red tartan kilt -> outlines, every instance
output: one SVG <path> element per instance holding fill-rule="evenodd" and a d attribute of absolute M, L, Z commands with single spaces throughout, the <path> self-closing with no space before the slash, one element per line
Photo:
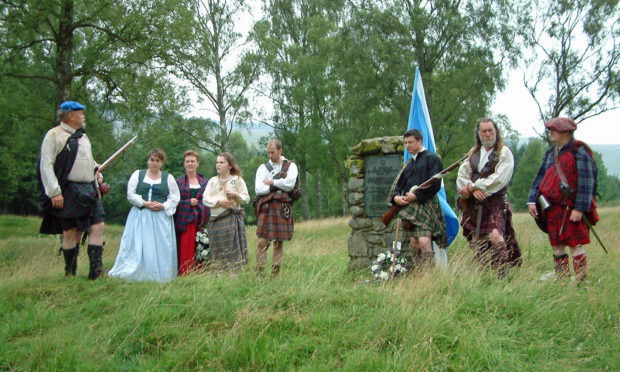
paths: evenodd
<path fill-rule="evenodd" d="M 547 212 L 547 231 L 549 236 L 550 244 L 553 246 L 564 246 L 575 247 L 578 245 L 585 245 L 590 243 L 589 230 L 588 226 L 583 220 L 578 222 L 570 222 L 570 216 L 573 209 L 569 207 L 568 209 L 564 206 L 552 205 Z M 564 226 L 561 235 L 559 235 L 562 224 L 563 221 Z M 586 218 L 585 213 L 583 218 Z"/>
<path fill-rule="evenodd" d="M 256 235 L 260 237 L 277 241 L 291 240 L 294 232 L 294 222 L 292 212 L 292 207 L 290 203 L 284 203 L 290 209 L 290 217 L 286 219 L 282 217 L 283 202 L 273 200 L 266 203 L 261 204 L 258 219 L 257 230 Z"/>

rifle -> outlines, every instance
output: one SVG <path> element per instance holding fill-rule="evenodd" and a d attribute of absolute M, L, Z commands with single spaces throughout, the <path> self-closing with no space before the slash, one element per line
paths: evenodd
<path fill-rule="evenodd" d="M 435 180 L 444 178 L 443 177 L 458 166 L 465 160 L 469 157 L 467 154 L 451 165 L 440 172 L 434 175 L 420 185 L 413 186 L 410 191 L 411 192 L 419 188 L 423 189 L 429 187 Z M 385 226 L 388 226 L 391 221 L 398 212 L 407 206 L 393 205 L 381 218 Z"/>
<path fill-rule="evenodd" d="M 119 156 L 125 152 L 128 148 L 128 147 L 134 143 L 137 138 L 137 135 L 132 138 L 118 150 L 113 154 L 96 169 L 100 172 L 103 172 L 110 164 L 112 162 Z"/>
<path fill-rule="evenodd" d="M 115 159 L 121 155 L 134 143 L 137 138 L 137 135 L 132 138 L 98 167 L 94 170 L 101 172 L 111 164 Z M 105 182 L 99 185 L 99 190 L 101 194 L 106 194 L 109 192 L 110 186 Z"/>

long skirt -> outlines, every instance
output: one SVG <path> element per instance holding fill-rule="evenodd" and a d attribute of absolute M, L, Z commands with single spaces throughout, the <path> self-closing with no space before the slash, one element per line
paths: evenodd
<path fill-rule="evenodd" d="M 241 269 L 244 265 L 248 263 L 248 254 L 246 234 L 244 222 L 245 213 L 243 209 L 234 209 L 236 210 L 226 211 L 216 217 L 212 217 L 208 224 L 210 251 L 210 258 L 211 264 L 215 269 L 235 271 Z"/>
<path fill-rule="evenodd" d="M 133 207 L 129 214 L 114 267 L 107 273 L 111 277 L 116 277 L 132 281 L 148 281 L 167 282 L 177 277 L 177 261 L 175 229 L 172 216 L 167 216 L 164 211 L 152 211 L 146 208 Z"/>
<path fill-rule="evenodd" d="M 194 259 L 196 243 L 196 237 L 197 227 L 195 222 L 187 223 L 186 230 L 179 235 L 179 275 L 185 275 L 194 268 Z"/>

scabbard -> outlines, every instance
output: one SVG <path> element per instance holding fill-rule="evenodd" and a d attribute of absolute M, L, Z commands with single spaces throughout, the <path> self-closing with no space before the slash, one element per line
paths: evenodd
<path fill-rule="evenodd" d="M 481 224 L 482 210 L 482 204 L 476 202 L 474 208 L 477 209 L 476 225 L 475 234 L 475 239 L 479 241 L 480 235 Z"/>
<path fill-rule="evenodd" d="M 606 254 L 608 254 L 608 252 L 602 241 L 599 237 L 592 225 L 590 223 L 586 216 L 585 215 L 581 218 L 585 221 L 586 224 L 593 233 L 595 237 L 603 249 Z"/>

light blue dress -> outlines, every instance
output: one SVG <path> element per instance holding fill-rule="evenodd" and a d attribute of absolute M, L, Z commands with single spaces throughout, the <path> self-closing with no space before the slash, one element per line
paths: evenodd
<path fill-rule="evenodd" d="M 176 278 L 178 269 L 176 240 L 173 216 L 180 198 L 178 186 L 173 176 L 162 172 L 162 180 L 153 180 L 143 171 L 135 171 L 128 182 L 127 191 L 127 198 L 133 206 L 128 216 L 117 257 L 113 268 L 108 272 L 108 276 L 121 278 L 132 281 L 149 281 L 166 282 Z M 163 202 L 164 209 L 160 211 L 153 211 L 143 207 L 143 200 L 152 201 L 153 191 L 164 189 L 163 178 L 167 175 L 166 180 L 168 192 L 166 198 Z M 139 185 L 141 190 L 148 189 L 147 198 L 137 192 Z M 142 182 L 138 179 L 144 173 Z"/>

